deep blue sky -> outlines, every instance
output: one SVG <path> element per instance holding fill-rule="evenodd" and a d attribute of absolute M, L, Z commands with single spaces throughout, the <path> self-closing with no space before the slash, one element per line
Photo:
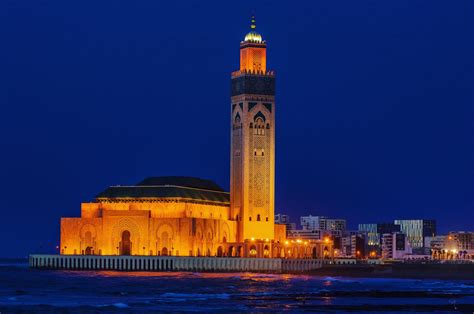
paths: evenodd
<path fill-rule="evenodd" d="M 255 9 L 258 29 L 268 43 L 268 66 L 277 72 L 277 115 L 276 212 L 289 213 L 295 221 L 302 214 L 325 215 L 347 218 L 351 227 L 361 222 L 387 221 L 396 218 L 436 218 L 441 231 L 474 229 L 473 91 L 474 83 L 474 5 L 472 1 L 397 0 L 253 1 L 54 1 L 19 0 L 0 2 L 0 210 L 1 256 L 22 256 L 58 242 L 60 216 L 80 216 L 80 202 L 88 201 L 109 185 L 135 183 L 150 175 L 187 175 L 213 179 L 225 188 L 229 187 L 229 80 L 231 71 L 238 69 L 239 44 L 248 30 L 250 13 Z"/>

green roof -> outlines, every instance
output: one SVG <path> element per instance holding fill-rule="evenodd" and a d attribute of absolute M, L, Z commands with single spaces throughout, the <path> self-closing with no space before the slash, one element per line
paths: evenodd
<path fill-rule="evenodd" d="M 203 179 L 194 177 L 176 176 L 163 176 L 159 177 L 150 177 L 145 179 L 137 184 L 135 186 L 154 186 L 171 185 L 178 186 L 195 188 L 208 190 L 219 191 L 225 191 L 221 187 L 214 182 L 210 180 Z"/>
<path fill-rule="evenodd" d="M 229 204 L 230 200 L 230 194 L 222 189 L 222 188 L 212 181 L 191 177 L 150 177 L 132 186 L 111 186 L 96 196 L 96 200 L 113 199 L 134 199 L 138 198 L 155 199 L 164 199 L 168 198 L 179 199 L 190 201 L 223 203 Z"/>

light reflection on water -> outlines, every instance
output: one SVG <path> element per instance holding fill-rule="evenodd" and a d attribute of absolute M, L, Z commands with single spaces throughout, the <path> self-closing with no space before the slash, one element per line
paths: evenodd
<path fill-rule="evenodd" d="M 100 308 L 125 308 L 139 311 L 250 311 L 283 310 L 300 311 L 304 310 L 327 311 L 353 310 L 358 311 L 400 311 L 412 309 L 416 311 L 429 311 L 433 310 L 446 311 L 455 309 L 466 310 L 466 306 L 471 306 L 474 311 L 474 281 L 412 280 L 408 279 L 320 277 L 303 275 L 240 273 L 134 272 L 100 271 L 41 271 L 13 265 L 0 266 L 0 311 L 27 309 L 33 311 L 31 307 L 41 304 L 57 309 L 84 307 Z"/>

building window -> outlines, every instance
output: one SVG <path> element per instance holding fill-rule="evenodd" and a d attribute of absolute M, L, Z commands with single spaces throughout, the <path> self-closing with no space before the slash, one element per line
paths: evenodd
<path fill-rule="evenodd" d="M 265 124 L 263 119 L 261 118 L 263 117 L 258 117 L 255 119 L 254 134 L 255 135 L 265 135 Z"/>
<path fill-rule="evenodd" d="M 266 216 L 266 222 L 270 221 L 269 220 L 268 216 L 267 218 Z"/>
<path fill-rule="evenodd" d="M 249 221 L 252 221 L 252 217 L 249 217 Z"/>
<path fill-rule="evenodd" d="M 264 157 L 264 149 L 262 148 L 255 148 L 254 151 L 254 156 L 263 157 Z"/>
<path fill-rule="evenodd" d="M 260 214 L 258 214 L 257 217 L 257 221 L 261 221 Z"/>

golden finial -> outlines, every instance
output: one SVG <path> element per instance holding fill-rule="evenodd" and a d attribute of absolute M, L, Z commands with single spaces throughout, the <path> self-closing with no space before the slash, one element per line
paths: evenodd
<path fill-rule="evenodd" d="M 254 30 L 256 29 L 256 22 L 255 17 L 256 16 L 252 15 L 251 20 L 251 29 Z"/>

